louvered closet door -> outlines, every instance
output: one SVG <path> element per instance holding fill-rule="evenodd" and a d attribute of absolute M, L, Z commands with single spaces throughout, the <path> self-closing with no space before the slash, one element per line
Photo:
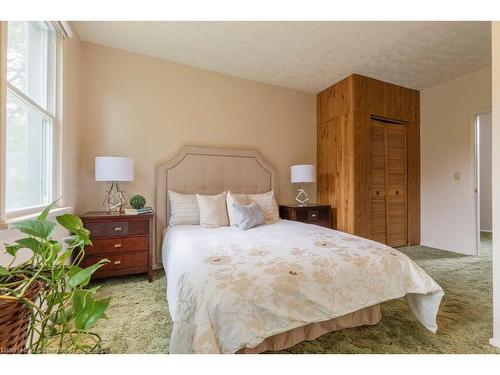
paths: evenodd
<path fill-rule="evenodd" d="M 385 128 L 385 149 L 386 189 L 386 208 L 387 212 L 386 216 L 387 224 L 387 245 L 394 247 L 407 245 L 407 169 L 406 130 L 405 125 L 387 125 Z"/>
<path fill-rule="evenodd" d="M 370 239 L 380 242 L 386 243 L 386 201 L 385 197 L 386 193 L 385 189 L 386 179 L 385 144 L 385 127 L 372 119 L 370 127 L 370 138 L 368 187 L 369 193 L 369 217 Z"/>

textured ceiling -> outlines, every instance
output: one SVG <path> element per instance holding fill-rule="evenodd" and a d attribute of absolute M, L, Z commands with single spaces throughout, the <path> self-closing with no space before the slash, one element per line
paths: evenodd
<path fill-rule="evenodd" d="M 119 21 L 103 22 L 86 21 L 74 23 L 82 40 L 128 50 L 229 75 L 309 92 L 316 93 L 354 72 L 415 89 L 423 89 L 460 76 L 478 69 L 491 63 L 491 24 L 487 22 L 123 22 Z"/>

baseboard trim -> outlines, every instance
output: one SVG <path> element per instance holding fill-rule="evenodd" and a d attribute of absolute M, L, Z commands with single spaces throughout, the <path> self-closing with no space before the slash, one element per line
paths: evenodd
<path fill-rule="evenodd" d="M 489 342 L 490 345 L 495 347 L 500 348 L 500 340 L 497 338 L 494 337 L 490 339 Z"/>

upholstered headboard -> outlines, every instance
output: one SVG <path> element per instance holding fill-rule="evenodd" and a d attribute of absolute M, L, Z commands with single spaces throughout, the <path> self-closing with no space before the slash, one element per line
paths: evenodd
<path fill-rule="evenodd" d="M 164 163 L 159 164 L 156 169 L 156 195 L 155 199 L 156 223 L 156 253 L 154 259 L 154 267 L 159 267 L 161 263 L 161 254 L 162 236 L 164 229 L 168 226 L 169 208 L 167 191 L 171 190 L 185 194 L 217 194 L 226 190 L 244 193 L 261 193 L 273 189 L 277 198 L 278 190 L 278 178 L 276 169 L 261 156 L 257 151 L 196 146 L 184 146 L 175 157 Z"/>

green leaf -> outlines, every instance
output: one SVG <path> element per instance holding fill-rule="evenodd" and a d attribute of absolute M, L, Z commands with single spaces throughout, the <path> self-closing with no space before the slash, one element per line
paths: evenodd
<path fill-rule="evenodd" d="M 110 297 L 100 300 L 94 302 L 90 309 L 89 315 L 85 322 L 84 329 L 84 330 L 88 330 L 89 329 L 100 319 L 104 317 L 105 317 L 105 312 L 109 305 L 110 301 Z"/>
<path fill-rule="evenodd" d="M 95 285 L 97 286 L 92 287 L 94 288 L 86 289 L 90 294 L 94 294 L 100 289 L 102 285 Z"/>
<path fill-rule="evenodd" d="M 62 249 L 62 244 L 60 242 L 56 241 L 50 241 L 50 242 L 52 249 L 51 249 L 55 257 L 59 254 Z"/>
<path fill-rule="evenodd" d="M 83 287 L 89 283 L 91 275 L 106 263 L 110 260 L 104 259 L 97 263 L 79 271 L 70 278 L 68 282 L 68 286 L 73 289 L 79 286 Z"/>
<path fill-rule="evenodd" d="M 5 276 L 10 274 L 8 270 L 4 267 L 0 265 L 0 276 Z"/>
<path fill-rule="evenodd" d="M 19 244 L 15 244 L 13 245 L 5 245 L 5 249 L 7 253 L 14 257 L 15 257 L 18 250 L 22 248 L 23 248 L 23 246 Z"/>
<path fill-rule="evenodd" d="M 47 246 L 48 248 L 46 253 L 44 254 L 47 261 L 51 264 L 53 264 L 53 262 L 57 257 L 58 253 L 62 250 L 62 246 L 59 242 L 55 241 L 50 241 Z"/>
<path fill-rule="evenodd" d="M 45 208 L 42 212 L 37 218 L 38 221 L 45 221 L 52 208 L 54 208 L 54 207 L 56 203 L 60 198 L 59 198 L 53 202 Z"/>
<path fill-rule="evenodd" d="M 73 302 L 73 309 L 75 316 L 75 326 L 81 330 L 87 330 L 93 326 L 97 321 L 105 316 L 105 312 L 108 306 L 109 306 L 110 298 L 95 301 L 88 292 L 79 290 L 75 292 L 72 302 Z"/>
<path fill-rule="evenodd" d="M 72 233 L 83 230 L 84 229 L 83 224 L 80 218 L 77 216 L 70 214 L 65 214 L 60 216 L 56 217 L 57 222 L 62 226 Z"/>
<path fill-rule="evenodd" d="M 82 270 L 82 268 L 76 265 L 71 265 L 68 271 L 68 275 L 70 278 L 80 271 Z"/>
<path fill-rule="evenodd" d="M 65 324 L 71 320 L 73 316 L 73 308 L 74 307 L 70 306 L 68 308 L 59 310 L 56 312 L 52 313 L 49 317 L 49 318 L 53 323 L 58 324 Z"/>
<path fill-rule="evenodd" d="M 75 291 L 72 298 L 73 308 L 74 312 L 77 314 L 81 312 L 83 310 L 85 306 L 86 298 L 89 294 L 89 292 L 84 290 L 75 290 Z"/>
<path fill-rule="evenodd" d="M 33 238 L 25 238 L 21 239 L 16 241 L 16 242 L 21 245 L 25 248 L 31 249 L 33 252 L 38 253 L 40 249 L 41 243 L 37 240 Z"/>
<path fill-rule="evenodd" d="M 72 253 L 71 249 L 67 249 L 59 256 L 58 260 L 60 264 L 64 264 L 69 257 L 70 257 Z"/>
<path fill-rule="evenodd" d="M 10 228 L 19 230 L 23 233 L 36 237 L 46 239 L 50 237 L 55 227 L 55 223 L 49 221 L 27 220 L 29 221 L 24 221 L 16 223 L 11 224 Z"/>

